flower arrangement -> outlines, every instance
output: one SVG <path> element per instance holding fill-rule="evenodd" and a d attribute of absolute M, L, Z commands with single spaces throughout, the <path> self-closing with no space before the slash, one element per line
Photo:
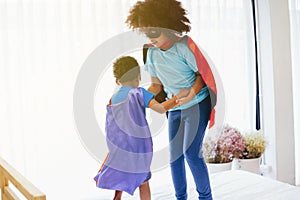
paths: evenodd
<path fill-rule="evenodd" d="M 252 131 L 254 132 L 246 133 L 243 137 L 244 141 L 245 139 L 246 145 L 245 150 L 244 150 L 242 159 L 243 158 L 246 159 L 255 158 L 259 158 L 264 153 L 267 143 L 265 138 L 261 131 Z"/>
<path fill-rule="evenodd" d="M 226 125 L 222 127 L 220 135 L 216 141 L 212 140 L 212 138 L 208 138 L 203 144 L 203 151 L 206 162 L 211 163 L 222 163 L 231 162 L 233 158 L 237 158 L 242 157 L 246 146 L 246 144 L 241 134 L 237 129 L 232 127 L 228 125 Z"/>

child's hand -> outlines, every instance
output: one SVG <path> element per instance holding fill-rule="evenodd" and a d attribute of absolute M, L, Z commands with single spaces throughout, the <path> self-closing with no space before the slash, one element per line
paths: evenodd
<path fill-rule="evenodd" d="M 181 105 L 185 104 L 189 102 L 194 98 L 190 96 L 186 96 L 188 97 L 184 97 L 176 100 L 176 103 L 181 106 Z"/>
<path fill-rule="evenodd" d="M 179 102 L 178 101 L 178 97 L 176 95 L 172 94 L 172 99 L 171 100 L 175 103 L 174 107 L 180 106 Z"/>
<path fill-rule="evenodd" d="M 182 88 L 176 95 L 177 98 L 180 99 L 184 97 L 188 96 L 188 95 L 190 91 L 190 90 L 186 88 Z"/>
<path fill-rule="evenodd" d="M 178 98 L 177 95 L 172 94 L 172 98 L 171 99 L 167 98 L 164 100 L 168 101 L 168 100 L 172 102 L 173 102 L 173 106 L 171 107 L 175 107 L 179 106 Z"/>

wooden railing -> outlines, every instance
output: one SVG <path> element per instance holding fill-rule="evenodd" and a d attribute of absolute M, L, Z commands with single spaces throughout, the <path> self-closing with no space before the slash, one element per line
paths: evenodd
<path fill-rule="evenodd" d="M 0 156 L 0 180 L 1 196 L 2 200 L 16 200 L 20 199 L 15 193 L 9 186 L 9 183 L 12 183 L 18 190 L 21 193 L 29 200 L 46 200 L 46 196 L 37 188 L 25 178 L 17 171 L 3 159 Z"/>

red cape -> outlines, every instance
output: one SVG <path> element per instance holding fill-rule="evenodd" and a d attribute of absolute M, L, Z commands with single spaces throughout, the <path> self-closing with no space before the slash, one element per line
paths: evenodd
<path fill-rule="evenodd" d="M 201 75 L 203 80 L 208 87 L 209 88 L 212 105 L 212 111 L 211 111 L 209 127 L 210 128 L 214 125 L 215 121 L 215 108 L 214 108 L 217 102 L 217 90 L 215 80 L 211 69 L 207 61 L 196 44 L 195 43 L 189 36 L 187 36 L 188 44 L 188 46 L 194 55 L 195 57 L 198 69 Z"/>

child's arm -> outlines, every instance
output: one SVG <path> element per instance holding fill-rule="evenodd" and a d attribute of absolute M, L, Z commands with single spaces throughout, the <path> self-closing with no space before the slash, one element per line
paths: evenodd
<path fill-rule="evenodd" d="M 170 109 L 175 107 L 179 105 L 178 104 L 177 101 L 176 103 L 177 97 L 173 95 L 172 99 L 169 99 L 165 101 L 162 103 L 157 102 L 155 99 L 153 99 L 149 102 L 148 107 L 157 112 L 162 114 L 166 112 Z"/>
<path fill-rule="evenodd" d="M 156 95 L 162 90 L 162 84 L 159 79 L 155 77 L 151 77 L 151 84 L 149 88 L 148 87 L 148 91 Z"/>
<path fill-rule="evenodd" d="M 181 105 L 187 103 L 193 99 L 196 95 L 197 94 L 198 94 L 205 85 L 205 84 L 199 72 L 195 72 L 196 79 L 195 80 L 194 84 L 191 88 L 187 96 L 183 97 L 179 97 L 179 100 L 178 98 L 177 103 L 179 103 L 179 105 Z"/>

